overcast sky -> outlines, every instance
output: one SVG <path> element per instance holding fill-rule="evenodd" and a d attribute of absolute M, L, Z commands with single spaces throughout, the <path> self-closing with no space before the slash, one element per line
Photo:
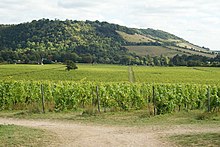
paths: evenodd
<path fill-rule="evenodd" d="M 43 18 L 66 20 L 66 19 L 79 20 L 97 20 L 124 25 L 129 27 L 144 28 L 150 28 L 163 30 L 172 33 L 193 43 L 202 46 L 208 47 L 213 50 L 220 50 L 220 0 L 0 0 L 0 24 L 10 24 L 26 22 Z"/>

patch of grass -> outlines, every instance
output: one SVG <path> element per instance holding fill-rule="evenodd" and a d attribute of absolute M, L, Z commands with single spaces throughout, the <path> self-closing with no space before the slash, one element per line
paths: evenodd
<path fill-rule="evenodd" d="M 49 133 L 44 131 L 45 130 L 36 129 L 25 127 L 13 125 L 0 125 L 0 147 L 21 146 L 33 146 L 31 147 L 46 146 L 52 143 L 53 137 Z"/>
<path fill-rule="evenodd" d="M 203 111 L 192 111 L 186 112 L 184 111 L 161 115 L 153 116 L 149 110 L 138 110 L 128 111 L 110 112 L 104 113 L 103 111 L 99 113 L 93 108 L 94 109 L 89 109 L 81 110 L 70 112 L 71 111 L 55 113 L 57 112 L 48 112 L 45 114 L 35 113 L 31 113 L 23 111 L 4 111 L 0 112 L 0 117 L 11 117 L 15 118 L 34 119 L 50 119 L 70 121 L 86 123 L 91 123 L 108 125 L 112 125 L 135 126 L 140 126 L 155 125 L 168 126 L 186 124 L 196 124 L 201 125 L 205 124 L 205 125 L 209 124 L 218 125 L 220 122 L 220 115 L 216 115 L 214 118 L 216 119 L 201 120 L 197 120 L 199 115 L 203 114 Z"/>
<path fill-rule="evenodd" d="M 178 145 L 181 146 L 186 147 L 184 146 L 191 147 L 197 147 L 195 146 L 202 147 L 219 147 L 220 145 L 220 133 L 203 133 L 199 134 L 195 134 L 181 135 L 171 136 L 170 139 Z"/>
<path fill-rule="evenodd" d="M 90 116 L 97 115 L 99 113 L 97 109 L 92 106 L 86 106 L 82 113 L 82 116 Z"/>
<path fill-rule="evenodd" d="M 198 114 L 196 118 L 198 120 L 220 120 L 220 113 L 216 112 L 203 112 L 205 113 Z"/>

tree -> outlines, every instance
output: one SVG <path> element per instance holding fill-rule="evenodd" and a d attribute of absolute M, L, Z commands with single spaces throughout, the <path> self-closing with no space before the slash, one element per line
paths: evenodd
<path fill-rule="evenodd" d="M 161 63 L 159 57 L 155 56 L 154 58 L 153 56 L 153 61 L 155 66 L 161 66 Z"/>
<path fill-rule="evenodd" d="M 220 62 L 220 54 L 218 54 L 214 59 L 214 61 L 219 62 Z"/>
<path fill-rule="evenodd" d="M 85 54 L 81 55 L 82 59 L 82 62 L 85 63 L 92 63 L 93 62 L 93 58 L 91 54 L 87 53 L 89 54 Z"/>
<path fill-rule="evenodd" d="M 75 69 L 73 70 L 77 69 L 78 69 L 78 68 L 74 62 L 70 60 L 67 60 L 66 63 L 66 70 L 71 71 L 69 70 Z"/>

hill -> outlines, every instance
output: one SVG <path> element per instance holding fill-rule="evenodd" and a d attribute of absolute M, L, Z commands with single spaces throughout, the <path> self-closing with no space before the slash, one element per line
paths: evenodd
<path fill-rule="evenodd" d="M 215 57 L 215 55 L 208 49 L 196 46 L 172 34 L 160 30 L 148 29 L 139 29 L 122 26 L 105 22 L 93 21 L 82 21 L 64 20 L 66 21 L 56 20 L 43 19 L 39 20 L 34 20 L 31 22 L 23 23 L 15 25 L 0 25 L 0 62 L 6 61 L 11 62 L 34 63 L 40 63 L 41 61 L 48 62 L 64 62 L 67 60 L 72 60 L 75 62 L 91 63 L 95 62 L 100 63 L 127 64 L 136 64 L 140 62 L 144 56 L 148 55 L 157 56 L 164 55 L 169 57 L 173 57 L 177 54 L 196 55 L 200 55 L 210 57 Z"/>
<path fill-rule="evenodd" d="M 127 34 L 123 32 L 118 31 L 122 38 L 131 44 L 135 44 L 135 47 L 134 45 L 130 45 L 124 46 L 131 52 L 135 52 L 136 54 L 141 56 L 150 55 L 156 56 L 165 55 L 169 57 L 173 57 L 177 54 L 196 55 L 200 55 L 213 58 L 217 55 L 208 49 L 209 48 L 200 47 L 189 42 L 172 34 L 159 30 L 147 29 L 135 29 L 137 33 L 133 34 Z M 142 49 L 138 46 L 142 45 Z M 145 47 L 143 47 L 144 44 Z M 166 52 L 163 51 L 167 50 L 166 51 Z M 160 47 L 155 47 L 158 46 Z"/>

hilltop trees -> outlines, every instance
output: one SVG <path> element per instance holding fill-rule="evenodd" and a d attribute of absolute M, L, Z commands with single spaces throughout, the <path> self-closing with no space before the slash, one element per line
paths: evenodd
<path fill-rule="evenodd" d="M 120 26 L 110 24 L 106 22 L 101 22 L 97 21 L 93 22 L 89 21 L 84 22 L 82 21 L 74 21 L 68 20 L 64 21 L 56 20 L 42 19 L 37 21 L 35 20 L 29 23 L 24 23 L 16 25 L 0 25 L 0 54 L 4 61 L 13 60 L 30 61 L 31 63 L 38 62 L 39 58 L 51 59 L 51 60 L 60 62 L 64 62 L 67 60 L 71 60 L 75 62 L 91 63 L 95 61 L 99 63 L 116 63 L 113 59 L 114 56 L 122 56 L 128 54 L 128 50 L 122 47 L 123 39 L 117 34 L 116 29 L 121 30 L 129 31 Z M 15 54 L 19 54 L 19 56 L 12 57 L 10 56 Z M 8 56 L 2 56 L 6 54 Z"/>

